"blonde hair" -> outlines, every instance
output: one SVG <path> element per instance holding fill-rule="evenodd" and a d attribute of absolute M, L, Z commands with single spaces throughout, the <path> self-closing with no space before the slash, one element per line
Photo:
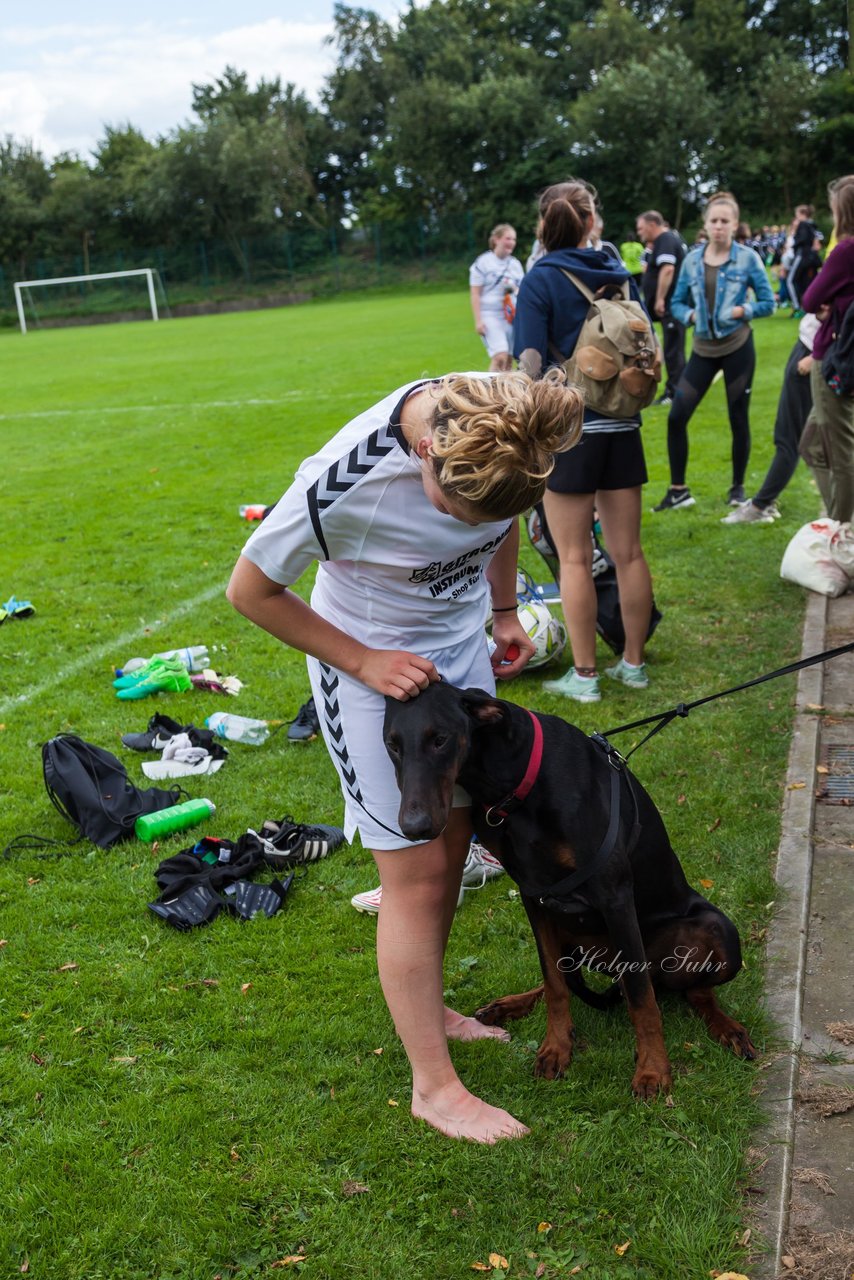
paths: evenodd
<path fill-rule="evenodd" d="M 506 519 L 520 514 L 541 500 L 554 463 L 554 454 L 571 448 L 581 436 L 584 401 L 580 390 L 567 386 L 564 369 L 554 368 L 537 382 L 521 371 L 503 373 L 487 378 L 452 373 L 440 381 L 432 422 L 431 454 L 436 480 L 444 495 L 494 519 Z"/>
<path fill-rule="evenodd" d="M 494 249 L 496 243 L 507 231 L 515 233 L 515 228 L 510 223 L 500 223 L 495 226 L 489 234 L 488 243 L 490 249 Z"/>
<path fill-rule="evenodd" d="M 828 195 L 834 219 L 834 231 L 838 239 L 854 236 L 854 175 L 846 175 L 831 182 L 828 187 Z"/>
<path fill-rule="evenodd" d="M 708 216 L 712 206 L 717 203 L 724 202 L 729 204 L 732 208 L 734 212 L 734 221 L 738 223 L 740 216 L 739 206 L 734 196 L 729 191 L 721 191 L 710 196 L 706 203 L 705 209 L 704 220 Z"/>

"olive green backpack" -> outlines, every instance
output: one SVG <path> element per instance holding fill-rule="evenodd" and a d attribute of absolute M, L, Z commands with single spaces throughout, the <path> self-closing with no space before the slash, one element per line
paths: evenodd
<path fill-rule="evenodd" d="M 605 286 L 594 295 L 576 276 L 561 269 L 590 305 L 573 351 L 567 358 L 552 348 L 565 367 L 569 381 L 584 393 L 585 406 L 609 418 L 620 419 L 633 417 L 654 400 L 661 372 L 661 353 L 650 320 L 641 304 L 631 299 L 628 279 L 619 286 Z"/>

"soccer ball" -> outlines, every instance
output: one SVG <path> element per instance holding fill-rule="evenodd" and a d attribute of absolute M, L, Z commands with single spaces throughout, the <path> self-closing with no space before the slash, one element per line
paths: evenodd
<path fill-rule="evenodd" d="M 554 661 L 562 654 L 567 642 L 567 635 L 564 625 L 550 613 L 548 606 L 542 600 L 526 600 L 517 609 L 519 621 L 535 648 L 535 653 L 528 663 L 526 670 L 542 667 Z"/>

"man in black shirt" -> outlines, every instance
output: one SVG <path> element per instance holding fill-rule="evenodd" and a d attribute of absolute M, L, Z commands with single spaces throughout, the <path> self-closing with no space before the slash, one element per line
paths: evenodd
<path fill-rule="evenodd" d="M 685 255 L 685 246 L 680 236 L 667 228 L 661 214 L 653 209 L 638 216 L 636 226 L 638 236 L 648 249 L 647 265 L 642 278 L 642 291 L 650 318 L 661 321 L 666 379 L 664 393 L 653 403 L 663 405 L 671 404 L 676 387 L 685 365 L 685 327 L 670 314 L 670 302 L 680 267 Z"/>

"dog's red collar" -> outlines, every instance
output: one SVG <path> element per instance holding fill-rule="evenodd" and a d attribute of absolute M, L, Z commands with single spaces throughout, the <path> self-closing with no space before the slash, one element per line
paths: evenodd
<path fill-rule="evenodd" d="M 536 780 L 542 763 L 543 753 L 543 733 L 541 724 L 537 716 L 528 711 L 533 727 L 533 741 L 526 771 L 521 781 L 514 790 L 502 800 L 488 809 L 485 816 L 488 825 L 494 827 L 499 826 L 513 809 L 524 801 L 530 792 Z"/>

